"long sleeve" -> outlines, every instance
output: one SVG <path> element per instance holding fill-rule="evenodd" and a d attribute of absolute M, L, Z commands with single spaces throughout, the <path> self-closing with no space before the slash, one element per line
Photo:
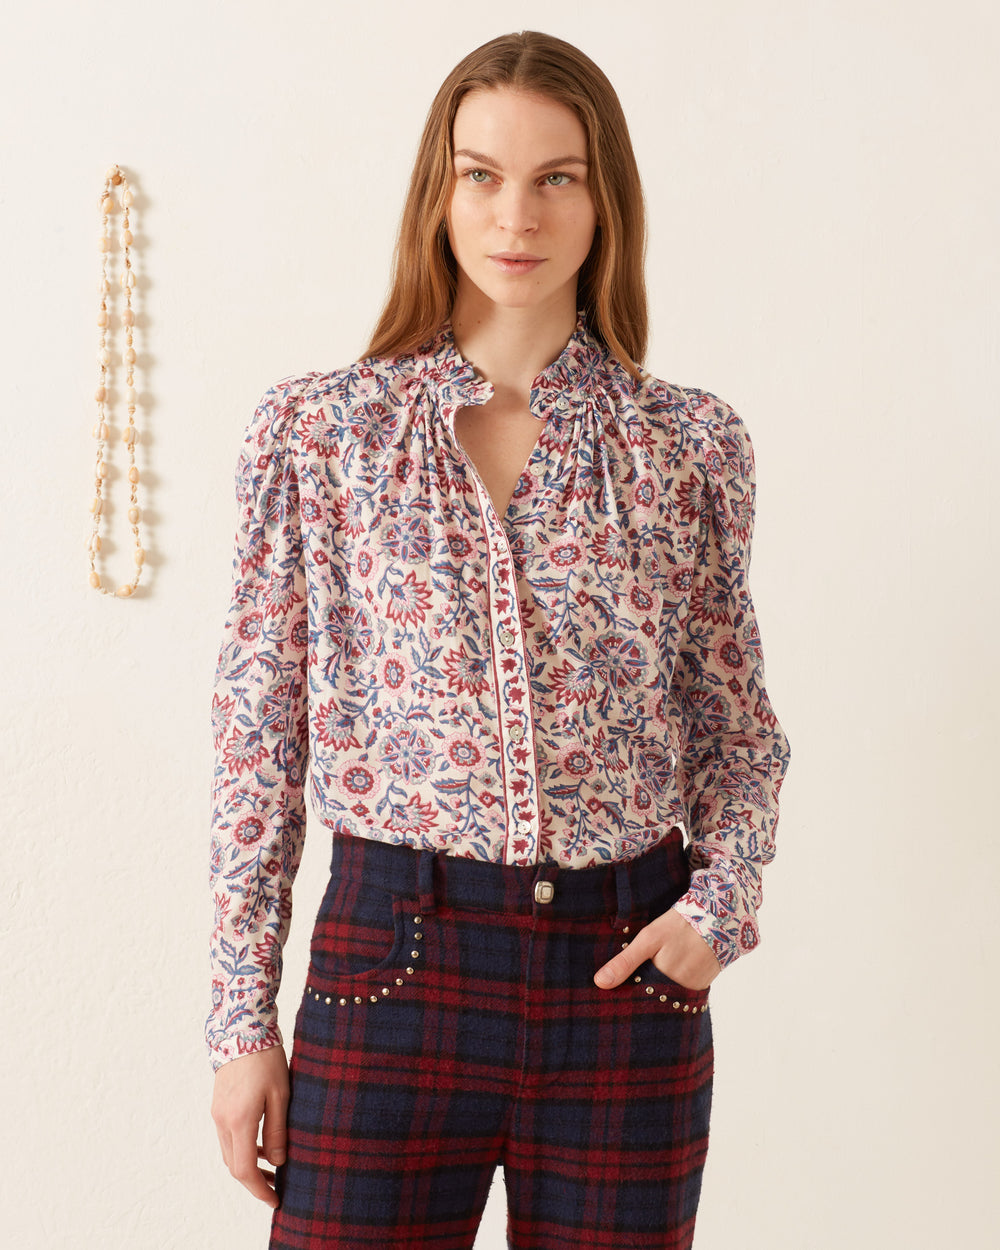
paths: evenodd
<path fill-rule="evenodd" d="M 305 667 L 308 647 L 307 600 L 299 510 L 299 492 L 290 446 L 295 404 L 292 378 L 267 391 L 247 428 L 237 472 L 238 523 L 231 602 L 225 622 L 214 687 L 213 724 L 216 756 L 212 791 L 211 886 L 216 911 L 211 944 L 212 1008 L 205 1029 L 214 1068 L 238 1056 L 282 1043 L 274 1003 L 281 975 L 282 949 L 290 921 L 292 884 L 300 861 L 305 831 L 304 782 L 308 752 Z"/>
<path fill-rule="evenodd" d="M 671 714 L 678 784 L 688 814 L 689 853 L 692 875 L 690 889 L 675 907 L 709 944 L 724 967 L 758 944 L 757 911 L 761 902 L 761 871 L 773 859 L 779 790 L 789 762 L 789 743 L 775 716 L 764 685 L 763 654 L 748 581 L 755 498 L 755 472 L 752 446 L 744 423 L 730 407 L 707 392 L 688 391 L 696 415 L 706 430 L 698 554 L 685 635 L 680 645 L 671 687 Z"/>

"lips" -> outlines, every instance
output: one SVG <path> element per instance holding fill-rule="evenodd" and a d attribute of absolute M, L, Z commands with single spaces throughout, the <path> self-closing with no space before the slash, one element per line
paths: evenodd
<path fill-rule="evenodd" d="M 505 252 L 491 255 L 489 259 L 501 271 L 510 274 L 521 274 L 531 272 L 544 262 L 544 258 L 524 253 L 511 253 Z"/>

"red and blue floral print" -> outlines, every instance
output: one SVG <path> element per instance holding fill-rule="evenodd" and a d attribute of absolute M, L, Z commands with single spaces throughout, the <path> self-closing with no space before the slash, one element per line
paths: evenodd
<path fill-rule="evenodd" d="M 453 431 L 456 410 L 488 401 L 493 390 L 459 354 L 448 326 L 418 354 L 284 380 L 266 393 L 248 427 L 238 469 L 239 523 L 232 597 L 217 669 L 211 872 L 216 912 L 213 940 L 213 1007 L 206 1030 L 214 1064 L 279 1043 L 275 999 L 305 828 L 306 775 L 315 817 L 334 831 L 506 864 L 529 865 L 545 859 L 572 868 L 635 857 L 680 823 L 688 835 L 692 885 L 677 907 L 726 965 L 756 944 L 761 868 L 773 858 L 778 794 L 790 751 L 765 690 L 762 651 L 747 578 L 753 522 L 754 466 L 749 435 L 733 409 L 708 392 L 632 378 L 590 333 L 582 316 L 562 355 L 536 378 L 529 400 L 540 434 L 505 515 L 500 517 Z"/>

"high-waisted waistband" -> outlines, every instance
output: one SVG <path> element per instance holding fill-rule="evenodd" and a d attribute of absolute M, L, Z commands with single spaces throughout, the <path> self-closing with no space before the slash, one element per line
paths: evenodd
<path fill-rule="evenodd" d="M 549 861 L 529 866 L 511 866 L 383 842 L 352 835 L 333 834 L 331 875 L 362 875 L 399 896 L 417 898 L 423 911 L 432 912 L 436 905 L 561 918 L 612 914 L 618 927 L 628 924 L 631 917 L 657 904 L 664 910 L 686 891 L 690 874 L 680 826 L 673 826 L 652 849 L 630 860 L 579 869 L 563 868 Z"/>

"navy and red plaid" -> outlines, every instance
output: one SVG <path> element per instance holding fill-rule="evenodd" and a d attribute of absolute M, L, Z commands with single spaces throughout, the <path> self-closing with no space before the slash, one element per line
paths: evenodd
<path fill-rule="evenodd" d="M 467 1250 L 472 1247 L 496 1166 L 504 1167 L 510 1246 L 535 1250 L 680 1250 L 691 1245 L 708 1138 L 713 1062 L 708 992 L 683 989 L 647 961 L 625 984 L 609 991 L 596 988 L 592 974 L 641 928 L 685 893 L 689 873 L 677 828 L 656 848 L 633 861 L 571 871 L 552 864 L 511 867 L 349 837 L 335 837 L 331 877 L 315 926 L 307 987 L 296 1021 L 291 1073 L 288 1162 L 277 1171 L 280 1206 L 273 1218 L 271 1250 Z"/>

